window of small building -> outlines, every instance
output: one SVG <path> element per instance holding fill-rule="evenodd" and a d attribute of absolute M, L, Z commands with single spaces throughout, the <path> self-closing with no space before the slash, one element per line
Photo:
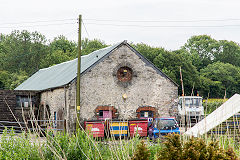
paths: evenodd
<path fill-rule="evenodd" d="M 149 118 L 153 118 L 153 112 L 151 111 L 141 111 L 140 113 L 140 117 Z"/>
<path fill-rule="evenodd" d="M 18 95 L 16 96 L 17 102 L 17 107 L 31 107 L 32 105 L 32 108 L 35 104 L 35 102 L 36 98 L 33 96 L 29 97 L 31 96 L 24 96 Z"/>
<path fill-rule="evenodd" d="M 102 118 L 103 116 L 103 110 L 100 110 L 99 113 L 99 117 Z"/>
<path fill-rule="evenodd" d="M 131 81 L 132 77 L 132 69 L 128 67 L 124 66 L 126 67 L 123 67 L 119 68 L 117 72 L 117 76 L 118 80 L 122 82 L 126 82 Z"/>
<path fill-rule="evenodd" d="M 96 117 L 100 120 L 109 119 L 113 119 L 117 118 L 118 115 L 117 110 L 116 108 L 112 106 L 105 105 L 103 106 L 98 106 L 95 111 L 96 115 Z"/>

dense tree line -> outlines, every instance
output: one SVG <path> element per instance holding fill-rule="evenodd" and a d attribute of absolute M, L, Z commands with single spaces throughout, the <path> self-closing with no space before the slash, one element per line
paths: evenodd
<path fill-rule="evenodd" d="M 179 50 L 171 51 L 165 50 L 164 48 L 152 47 L 143 43 L 134 45 L 136 49 L 156 65 L 160 69 L 176 82 L 179 84 L 179 94 L 183 93 L 182 92 L 180 77 L 180 65 L 182 69 L 183 81 L 184 85 L 185 95 L 197 94 L 198 93 L 202 96 L 206 97 L 217 98 L 230 97 L 234 94 L 240 92 L 240 46 L 236 42 L 224 40 L 216 40 L 207 35 L 191 36 L 184 45 Z"/>
<path fill-rule="evenodd" d="M 187 95 L 199 93 L 201 96 L 208 97 L 223 98 L 226 94 L 227 98 L 231 96 L 235 93 L 239 93 L 240 89 L 240 46 L 236 43 L 232 41 L 222 40 L 216 40 L 207 35 L 191 36 L 185 44 L 178 49 L 173 51 L 165 49 L 161 47 L 153 47 L 143 43 L 133 44 L 131 45 L 172 79 L 179 84 L 179 94 L 182 94 L 180 80 L 180 67 L 181 65 L 185 94 Z M 71 60 L 77 57 L 77 46 L 76 42 L 70 41 L 64 36 L 58 36 L 51 41 L 47 40 L 45 36 L 37 32 L 30 32 L 23 30 L 25 31 L 14 31 L 10 34 L 0 34 L 0 88 L 7 89 L 13 89 L 38 70 L 44 68 L 66 61 Z M 95 39 L 94 40 L 84 39 L 82 42 L 82 54 L 85 55 L 102 48 L 108 46 L 105 42 Z"/>
<path fill-rule="evenodd" d="M 67 38 L 63 36 L 59 36 L 55 38 L 51 41 L 47 40 L 45 36 L 37 32 L 29 32 L 25 30 L 21 31 L 14 31 L 10 34 L 6 35 L 0 33 L 0 88 L 5 89 L 13 89 L 20 84 L 30 76 L 39 70 L 39 69 L 44 68 L 63 62 L 73 59 L 77 57 L 77 45 L 75 42 L 67 40 Z M 93 40 L 84 39 L 82 42 L 82 54 L 85 55 L 93 51 L 107 46 L 104 42 L 95 39 Z"/>

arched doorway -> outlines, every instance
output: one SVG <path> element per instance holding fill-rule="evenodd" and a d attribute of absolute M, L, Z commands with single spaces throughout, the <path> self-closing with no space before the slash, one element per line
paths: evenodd
<path fill-rule="evenodd" d="M 47 121 L 50 120 L 51 114 L 49 105 L 41 105 L 39 106 L 38 115 L 38 120 L 41 120 L 39 122 L 40 126 L 45 126 Z"/>
<path fill-rule="evenodd" d="M 157 116 L 157 109 L 155 107 L 149 106 L 142 106 L 140 107 L 136 110 L 137 114 L 137 118 L 141 119 L 145 119 L 154 118 Z"/>
<path fill-rule="evenodd" d="M 96 115 L 97 115 L 97 119 L 102 120 L 109 119 L 113 119 L 117 118 L 117 109 L 115 107 L 111 106 L 98 106 L 95 111 Z"/>

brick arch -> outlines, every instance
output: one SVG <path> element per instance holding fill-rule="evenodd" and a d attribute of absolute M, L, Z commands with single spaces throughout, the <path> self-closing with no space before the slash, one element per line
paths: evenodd
<path fill-rule="evenodd" d="M 117 113 L 117 109 L 113 106 L 99 106 L 95 109 L 95 113 L 99 113 L 100 110 L 111 111 L 112 111 L 112 117 L 113 119 L 117 118 L 117 114 L 115 113 Z"/>
<path fill-rule="evenodd" d="M 120 63 L 116 66 L 113 68 L 113 72 L 114 82 L 118 84 L 120 86 L 126 88 L 134 83 L 133 81 L 135 78 L 136 76 L 137 78 L 137 72 L 135 70 L 134 64 L 133 66 L 131 63 L 127 62 L 123 62 L 121 63 Z M 119 69 L 120 71 L 122 67 L 122 69 L 124 68 L 128 68 L 129 72 L 127 73 L 130 73 L 128 78 L 126 78 L 126 80 L 121 81 L 123 80 L 119 79 Z"/>
<path fill-rule="evenodd" d="M 152 111 L 153 113 L 153 118 L 157 117 L 158 115 L 157 109 L 155 107 L 149 106 L 143 106 L 139 107 L 136 111 L 137 113 L 137 117 L 140 118 L 140 112 L 143 111 Z"/>
<path fill-rule="evenodd" d="M 132 80 L 132 73 L 133 73 L 132 69 L 126 66 L 122 67 L 120 67 L 117 72 L 117 77 L 119 81 L 124 82 L 128 82 Z"/>

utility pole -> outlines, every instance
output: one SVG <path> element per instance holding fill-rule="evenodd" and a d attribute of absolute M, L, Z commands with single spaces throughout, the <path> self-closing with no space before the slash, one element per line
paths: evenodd
<path fill-rule="evenodd" d="M 182 96 L 184 96 L 184 89 L 182 76 L 181 65 L 180 67 L 180 77 L 182 89 Z"/>
<path fill-rule="evenodd" d="M 83 16 L 79 15 L 79 19 L 78 24 L 79 22 L 78 37 L 78 61 L 77 76 L 77 85 L 76 89 L 77 87 L 76 96 L 76 107 L 77 105 L 76 110 L 77 114 L 76 121 L 76 132 L 80 127 L 80 82 L 81 66 L 81 27 L 82 17 Z"/>
<path fill-rule="evenodd" d="M 188 122 L 187 118 L 187 114 L 185 106 L 185 100 L 184 95 L 185 97 L 184 92 L 184 88 L 182 75 L 181 66 L 180 67 L 180 76 L 181 80 L 182 92 L 182 98 L 183 96 L 182 101 L 183 108 L 185 113 L 184 118 L 185 132 L 187 131 L 187 126 Z"/>

